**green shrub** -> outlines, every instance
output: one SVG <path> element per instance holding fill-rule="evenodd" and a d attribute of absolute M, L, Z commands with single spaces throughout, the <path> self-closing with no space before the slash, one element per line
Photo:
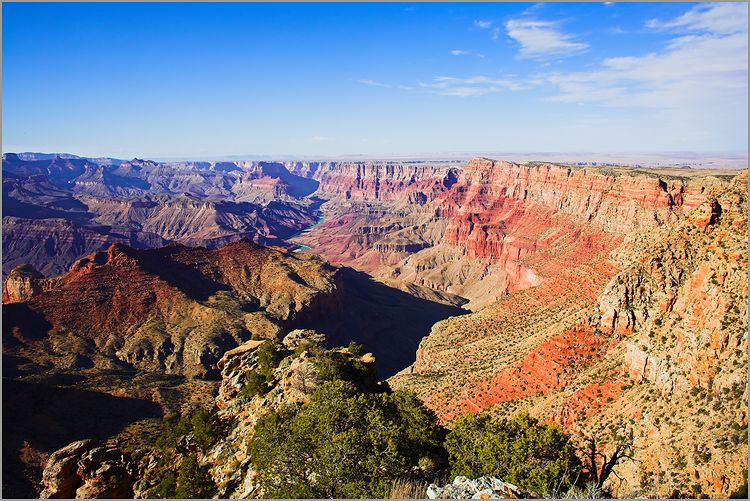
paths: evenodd
<path fill-rule="evenodd" d="M 157 439 L 155 444 L 158 449 L 164 452 L 170 449 L 173 449 L 179 439 L 189 433 L 191 429 L 191 424 L 186 416 L 181 417 L 177 414 L 167 414 L 163 420 L 163 431 Z"/>
<path fill-rule="evenodd" d="M 249 447 L 249 453 L 265 496 L 272 498 L 386 498 L 395 479 L 403 478 L 406 473 L 417 467 L 424 456 L 440 457 L 443 453 L 441 443 L 444 433 L 432 412 L 427 410 L 414 395 L 402 392 L 369 394 L 360 392 L 353 384 L 345 381 L 331 381 L 323 384 L 313 395 L 309 404 L 301 409 L 273 412 L 258 420 Z"/>
<path fill-rule="evenodd" d="M 312 361 L 318 369 L 321 380 L 326 381 L 345 380 L 359 382 L 364 382 L 371 374 L 372 368 L 359 360 L 352 360 L 342 353 L 334 352 L 324 352 L 317 355 Z"/>
<path fill-rule="evenodd" d="M 303 340 L 294 350 L 294 354 L 297 356 L 306 351 L 315 354 L 318 350 L 318 346 L 313 342 L 309 340 Z"/>
<path fill-rule="evenodd" d="M 364 345 L 361 344 L 355 341 L 352 341 L 348 344 L 347 349 L 351 354 L 359 356 L 363 355 L 366 351 Z"/>
<path fill-rule="evenodd" d="M 265 395 L 269 390 L 269 388 L 265 377 L 257 372 L 251 371 L 246 374 L 246 381 L 242 388 L 238 393 L 238 397 L 249 400 L 257 395 Z"/>
<path fill-rule="evenodd" d="M 163 476 L 159 484 L 148 492 L 148 497 L 152 498 L 169 499 L 173 499 L 177 498 L 176 489 L 176 478 L 174 473 L 168 470 Z"/>
<path fill-rule="evenodd" d="M 194 440 L 201 450 L 205 451 L 217 441 L 218 437 L 218 424 L 215 419 L 210 413 L 203 409 L 198 409 L 191 418 L 191 422 Z"/>
<path fill-rule="evenodd" d="M 211 498 L 214 494 L 216 490 L 216 486 L 210 474 L 208 466 L 201 466 L 198 461 L 195 455 L 188 455 L 181 462 L 178 475 L 176 481 L 176 486 L 175 497 L 183 499 L 202 499 Z"/>
<path fill-rule="evenodd" d="M 278 343 L 273 341 L 266 341 L 257 348 L 259 368 L 259 373 L 266 377 L 267 381 L 271 379 L 274 371 L 277 367 L 279 363 L 283 358 L 283 354 Z"/>
<path fill-rule="evenodd" d="M 509 420 L 494 420 L 484 414 L 474 415 L 470 414 L 456 420 L 454 429 L 447 436 L 445 446 L 448 452 L 452 475 L 463 475 L 474 478 L 485 475 L 497 476 L 522 488 L 542 495 L 546 493 L 567 490 L 575 483 L 581 471 L 581 464 L 576 455 L 575 449 L 568 436 L 558 426 L 541 424 L 527 414 L 521 414 Z"/>

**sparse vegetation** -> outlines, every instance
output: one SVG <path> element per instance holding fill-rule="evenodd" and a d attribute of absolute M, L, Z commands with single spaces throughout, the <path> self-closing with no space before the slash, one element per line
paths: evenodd
<path fill-rule="evenodd" d="M 265 377 L 256 371 L 251 371 L 246 374 L 246 381 L 242 388 L 238 394 L 238 399 L 245 401 L 250 399 L 258 395 L 263 395 L 270 391 Z"/>
<path fill-rule="evenodd" d="M 359 356 L 363 355 L 365 352 L 365 346 L 355 341 L 352 341 L 348 344 L 347 349 L 351 354 Z"/>
<path fill-rule="evenodd" d="M 207 466 L 200 465 L 195 455 L 191 454 L 184 457 L 180 465 L 179 472 L 176 481 L 175 497 L 181 499 L 205 499 L 210 498 L 215 494 L 216 486 L 210 474 Z"/>
<path fill-rule="evenodd" d="M 204 409 L 199 409 L 192 415 L 191 422 L 193 435 L 193 439 L 200 449 L 205 452 L 216 442 L 219 436 L 217 419 Z"/>
<path fill-rule="evenodd" d="M 308 405 L 299 409 L 287 409 L 280 412 L 271 412 L 258 421 L 249 448 L 249 453 L 266 497 L 277 498 L 335 497 L 356 498 L 383 498 L 390 494 L 393 482 L 419 466 L 420 459 L 425 456 L 441 456 L 443 431 L 437 424 L 435 416 L 429 411 L 411 394 L 399 392 L 393 393 L 363 393 L 349 382 L 336 380 L 327 382 L 316 391 Z"/>
<path fill-rule="evenodd" d="M 258 372 L 268 380 L 272 379 L 273 372 L 283 358 L 283 356 L 280 345 L 274 341 L 267 341 L 259 345 L 257 350 L 259 367 Z"/>
<path fill-rule="evenodd" d="M 548 492 L 563 492 L 570 488 L 580 477 L 581 465 L 573 445 L 568 436 L 558 426 L 542 424 L 527 414 L 521 414 L 511 419 L 495 420 L 484 414 L 474 415 L 470 414 L 456 420 L 454 428 L 447 437 L 445 446 L 449 456 L 451 474 L 475 477 L 493 474 L 524 489 L 541 494 Z"/>
<path fill-rule="evenodd" d="M 320 378 L 324 381 L 333 381 L 342 379 L 357 382 L 364 382 L 371 374 L 372 368 L 359 360 L 353 360 L 342 353 L 334 351 L 319 352 L 314 358 L 313 361 L 319 371 Z"/>

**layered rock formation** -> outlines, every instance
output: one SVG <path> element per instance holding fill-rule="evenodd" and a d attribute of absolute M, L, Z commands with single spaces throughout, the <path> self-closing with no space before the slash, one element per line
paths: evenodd
<path fill-rule="evenodd" d="M 214 250 L 173 245 L 154 250 L 138 250 L 115 244 L 104 253 L 95 253 L 76 262 L 64 276 L 47 279 L 27 267 L 13 271 L 4 285 L 5 315 L 4 338 L 9 348 L 44 363 L 59 365 L 74 355 L 75 363 L 107 367 L 128 366 L 144 370 L 198 376 L 210 375 L 224 352 L 253 337 L 263 339 L 278 338 L 295 326 L 325 327 L 334 341 L 344 343 L 354 339 L 370 344 L 383 361 L 382 371 L 393 373 L 412 362 L 416 346 L 435 320 L 459 312 L 454 308 L 420 299 L 371 281 L 368 277 L 330 266 L 316 258 L 262 247 L 245 240 Z M 412 321 L 410 327 L 394 332 L 395 312 Z"/>
<path fill-rule="evenodd" d="M 674 222 L 683 211 L 692 209 L 704 199 L 706 186 L 681 178 L 665 180 L 655 175 L 565 167 L 546 164 L 519 164 L 476 158 L 459 171 L 451 167 L 441 180 L 433 180 L 433 189 L 426 198 L 415 197 L 413 190 L 389 190 L 384 197 L 379 186 L 398 186 L 404 170 L 356 168 L 333 165 L 295 167 L 299 173 L 321 178 L 319 193 L 331 199 L 323 207 L 325 221 L 299 238 L 300 242 L 334 262 L 347 264 L 382 278 L 426 287 L 468 298 L 470 308 L 477 309 L 514 291 L 540 285 L 546 265 L 535 267 L 526 265 L 543 254 L 568 254 L 572 260 L 587 261 L 591 253 L 612 251 L 630 232 L 647 230 Z M 378 182 L 367 182 L 370 172 Z"/>
<path fill-rule="evenodd" d="M 196 376 L 209 374 L 224 351 L 254 336 L 265 338 L 279 336 L 282 324 L 292 322 L 303 310 L 320 308 L 321 299 L 335 290 L 334 269 L 315 259 L 299 257 L 260 247 L 246 240 L 216 250 L 194 249 L 176 245 L 153 250 L 137 250 L 119 245 L 112 245 L 106 253 L 93 254 L 76 262 L 68 273 L 52 279 L 32 279 L 28 290 L 42 292 L 25 296 L 26 301 L 6 309 L 5 340 L 22 352 L 49 351 L 49 361 L 56 364 L 66 352 L 90 358 L 93 365 L 132 366 L 149 371 L 162 371 Z M 20 299 L 12 292 L 20 272 L 13 272 L 4 292 L 10 301 Z M 32 317 L 49 324 L 48 331 L 39 331 L 35 324 L 28 325 Z"/>
<path fill-rule="evenodd" d="M 318 182 L 292 174 L 279 162 L 202 162 L 160 163 L 137 159 L 127 162 L 98 161 L 70 156 L 44 156 L 5 154 L 3 158 L 3 277 L 18 264 L 29 263 L 47 275 L 61 274 L 76 260 L 92 252 L 105 249 L 114 242 L 142 248 L 159 247 L 169 242 L 216 247 L 245 237 L 266 245 L 286 245 L 285 239 L 313 224 L 317 218 L 317 201 L 307 198 L 318 188 Z"/>
<path fill-rule="evenodd" d="M 424 204 L 456 182 L 458 171 L 454 163 L 407 162 L 287 162 L 287 166 L 292 173 L 316 180 L 320 183 L 318 192 L 321 196 L 340 197 L 346 200 L 373 200 L 390 201 L 407 200 L 416 204 Z"/>
<path fill-rule="evenodd" d="M 726 496 L 741 486 L 747 471 L 747 390 L 747 173 L 742 173 L 729 182 L 715 178 L 665 181 L 647 178 L 611 178 L 610 190 L 617 188 L 617 196 L 607 191 L 598 196 L 593 183 L 587 189 L 586 204 L 558 189 L 560 178 L 556 168 L 546 168 L 550 190 L 519 188 L 512 179 L 529 177 L 522 170 L 506 167 L 519 176 L 499 183 L 498 198 L 487 202 L 489 187 L 461 200 L 485 200 L 480 205 L 495 209 L 495 228 L 509 228 L 519 205 L 516 199 L 506 200 L 504 193 L 525 193 L 524 216 L 547 208 L 547 225 L 562 235 L 546 244 L 540 240 L 520 261 L 542 279 L 537 286 L 515 292 L 476 313 L 438 323 L 421 345 L 415 365 L 390 380 L 394 387 L 413 389 L 446 420 L 463 413 L 487 410 L 503 415 L 526 409 L 566 426 L 575 433 L 605 436 L 612 430 L 633 430 L 637 463 L 629 463 L 620 470 L 625 482 L 609 486 L 621 496 L 701 495 Z M 476 244 L 473 212 L 468 232 L 454 232 L 469 253 L 488 252 L 502 261 L 502 246 Z M 492 225 L 493 211 L 484 214 L 483 226 Z"/>

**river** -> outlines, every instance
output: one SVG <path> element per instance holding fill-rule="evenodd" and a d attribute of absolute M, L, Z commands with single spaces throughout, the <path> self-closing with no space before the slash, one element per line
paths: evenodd
<path fill-rule="evenodd" d="M 297 246 L 292 250 L 295 252 L 303 252 L 311 250 L 310 246 L 302 244 L 296 244 L 293 240 L 298 237 L 302 235 L 311 231 L 318 226 L 323 223 L 324 219 L 324 214 L 319 209 L 317 222 L 311 226 L 306 228 L 288 238 L 288 241 L 295 244 Z"/>

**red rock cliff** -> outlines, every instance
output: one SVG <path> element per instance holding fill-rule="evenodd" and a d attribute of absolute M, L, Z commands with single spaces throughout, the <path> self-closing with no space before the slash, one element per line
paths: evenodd
<path fill-rule="evenodd" d="M 434 198 L 436 194 L 446 190 L 455 182 L 459 170 L 448 164 L 437 164 L 389 162 L 328 162 L 324 163 L 291 163 L 286 166 L 295 174 L 306 176 L 319 181 L 318 193 L 330 196 L 341 197 L 348 200 L 396 201 L 400 200 L 423 204 Z"/>
<path fill-rule="evenodd" d="M 544 236 L 549 236 L 556 229 L 564 229 L 569 232 L 584 224 L 611 234 L 624 235 L 635 231 L 651 229 L 664 223 L 675 221 L 682 208 L 692 209 L 704 201 L 705 197 L 700 189 L 683 180 L 666 182 L 655 176 L 643 175 L 607 175 L 599 171 L 562 167 L 554 165 L 520 165 L 509 162 L 475 158 L 461 172 L 457 183 L 443 197 L 437 211 L 439 216 L 451 220 L 444 237 L 447 243 L 466 247 L 467 254 L 472 257 L 481 257 L 521 259 L 546 243 Z"/>

